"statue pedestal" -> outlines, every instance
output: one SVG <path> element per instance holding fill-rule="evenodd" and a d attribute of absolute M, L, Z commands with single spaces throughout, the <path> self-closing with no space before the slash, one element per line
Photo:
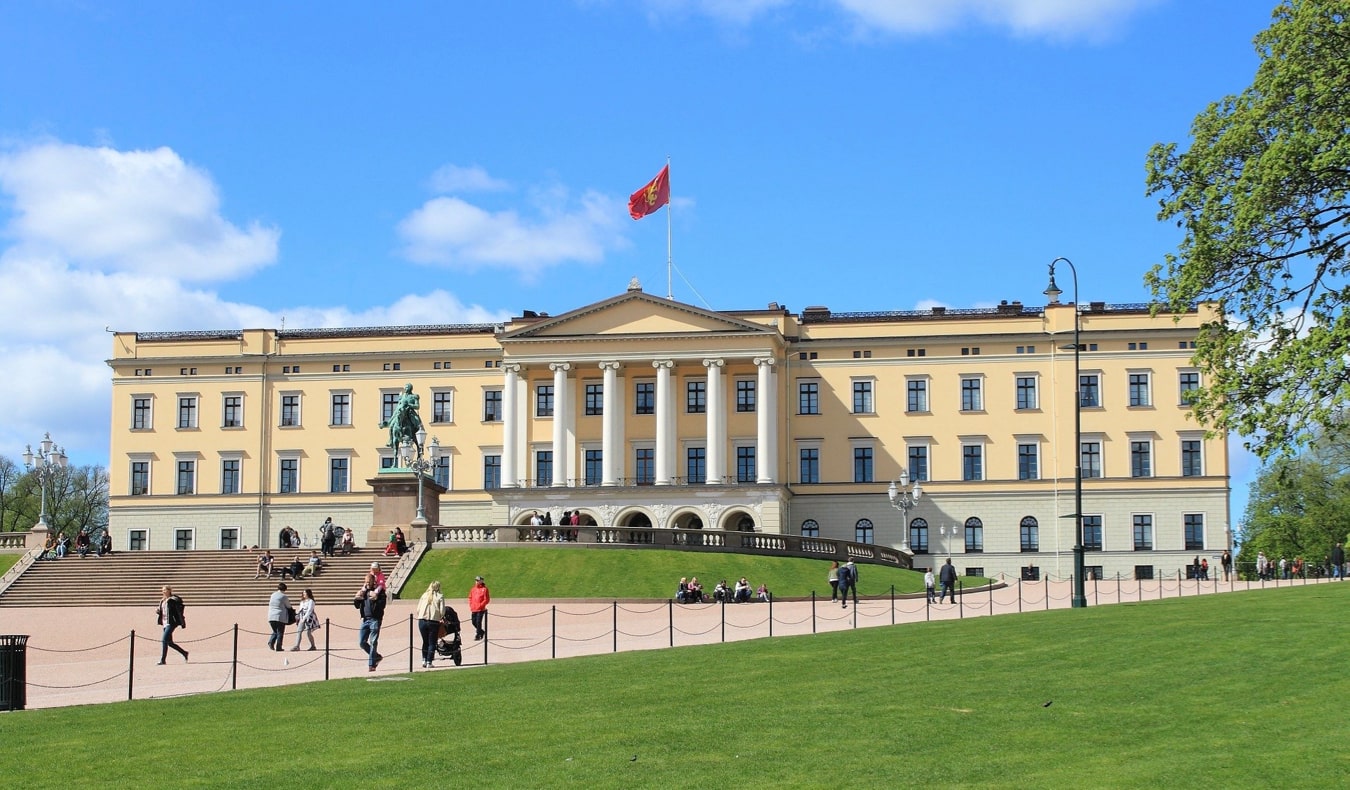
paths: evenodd
<path fill-rule="evenodd" d="M 422 507 L 426 521 L 417 519 L 418 503 L 418 474 L 411 470 L 395 470 L 382 472 L 366 481 L 373 488 L 373 512 L 372 525 L 366 539 L 366 546 L 383 549 L 387 542 L 389 533 L 396 527 L 403 529 L 409 542 L 426 541 L 429 530 L 439 524 L 439 496 L 447 490 L 428 475 L 422 475 Z"/>

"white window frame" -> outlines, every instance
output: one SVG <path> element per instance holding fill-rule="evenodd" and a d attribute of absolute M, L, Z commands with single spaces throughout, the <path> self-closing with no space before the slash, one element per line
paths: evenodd
<path fill-rule="evenodd" d="M 1150 433 L 1127 432 L 1127 451 L 1129 455 L 1129 466 L 1131 479 L 1150 479 L 1158 476 L 1156 438 L 1154 434 Z M 1148 444 L 1148 454 L 1149 474 L 1136 478 L 1134 474 L 1134 443 L 1143 442 Z"/>
<path fill-rule="evenodd" d="M 850 413 L 854 415 L 875 415 L 877 406 L 877 380 L 875 376 L 855 376 L 850 378 L 850 387 L 849 391 L 850 401 Z M 868 385 L 865 394 L 865 409 L 860 411 L 856 409 L 856 387 L 859 383 Z"/>
<path fill-rule="evenodd" d="M 149 393 L 137 393 L 131 395 L 131 415 L 129 423 L 130 430 L 136 432 L 153 431 L 154 427 L 155 395 Z M 147 417 L 145 425 L 141 427 L 136 427 L 136 407 L 137 401 L 143 399 L 148 400 Z"/>
<path fill-rule="evenodd" d="M 153 493 L 154 453 L 129 453 L 128 458 L 128 496 L 149 496 Z M 135 476 L 134 467 L 135 463 L 146 463 L 146 480 L 145 491 L 140 494 L 133 493 L 133 488 Z"/>
<path fill-rule="evenodd" d="M 353 465 L 352 460 L 354 452 L 351 448 L 344 449 L 331 449 L 327 451 L 328 462 L 327 467 L 327 493 L 350 493 L 352 489 L 352 479 Z M 333 461 L 338 459 L 345 460 L 347 473 L 346 488 L 342 491 L 333 491 L 332 486 Z"/>
<path fill-rule="evenodd" d="M 904 393 L 905 405 L 905 414 L 931 414 L 932 394 L 932 376 L 926 375 L 910 375 L 905 377 L 905 389 Z M 909 406 L 909 391 L 910 383 L 915 381 L 923 382 L 923 399 L 922 408 L 911 410 Z"/>
<path fill-rule="evenodd" d="M 194 451 L 188 452 L 174 452 L 174 469 L 173 494 L 181 496 L 189 496 L 196 495 L 200 489 L 200 455 Z M 180 465 L 184 462 L 192 463 L 192 480 L 191 491 L 182 494 L 179 489 L 179 479 Z"/>
<path fill-rule="evenodd" d="M 174 424 L 176 430 L 199 430 L 201 422 L 201 400 L 200 393 L 184 392 L 176 394 L 175 402 L 176 406 Z M 192 418 L 189 425 L 181 425 L 181 419 L 184 400 L 190 400 L 192 404 L 191 414 Z"/>
<path fill-rule="evenodd" d="M 244 418 L 246 402 L 246 393 L 242 391 L 226 391 L 221 393 L 221 409 L 220 426 L 222 430 L 238 430 L 246 427 Z M 229 398 L 239 398 L 239 404 L 237 410 L 237 422 L 231 426 L 227 421 L 228 406 L 227 402 Z"/>
<path fill-rule="evenodd" d="M 329 391 L 329 411 L 328 415 L 329 423 L 329 427 L 353 427 L 354 417 L 355 394 L 353 389 L 334 389 Z M 336 400 L 340 396 L 346 396 L 348 400 L 346 406 L 346 422 L 333 422 Z"/>
<path fill-rule="evenodd" d="M 243 493 L 244 467 L 244 453 L 240 451 L 218 451 L 218 489 L 220 494 L 229 496 Z M 239 463 L 238 482 L 238 490 L 234 492 L 224 492 L 224 466 L 225 461 L 235 461 Z"/>
<path fill-rule="evenodd" d="M 287 390 L 278 393 L 278 410 L 277 415 L 278 427 L 285 428 L 299 428 L 303 426 L 303 409 L 304 399 L 302 390 Z M 288 397 L 296 397 L 294 421 L 287 424 L 285 414 L 285 402 Z"/>
<path fill-rule="evenodd" d="M 456 404 L 455 387 L 431 387 L 431 409 L 429 415 L 430 419 L 428 424 L 436 426 L 453 425 L 455 421 L 455 408 Z M 437 396 L 449 396 L 445 399 L 448 404 L 448 413 L 445 420 L 436 420 L 436 406 Z"/>
<path fill-rule="evenodd" d="M 1127 396 L 1126 402 L 1127 408 L 1136 409 L 1145 409 L 1154 407 L 1153 382 L 1153 371 L 1149 369 L 1127 369 L 1126 374 Z M 1130 379 L 1136 376 L 1145 376 L 1145 388 L 1146 402 L 1136 404 L 1130 402 L 1133 398 L 1131 390 L 1133 386 Z"/>
<path fill-rule="evenodd" d="M 284 493 L 289 494 L 299 494 L 305 492 L 302 484 L 303 476 L 302 450 L 287 450 L 285 451 L 277 451 L 276 457 L 277 467 L 276 490 L 278 494 Z M 289 460 L 294 460 L 296 465 L 295 478 L 295 490 L 287 492 L 282 491 L 283 463 Z"/>
<path fill-rule="evenodd" d="M 1015 454 L 1014 461 L 1017 480 L 1022 481 L 1020 464 L 1021 454 L 1021 447 L 1025 445 L 1032 445 L 1035 449 L 1036 476 L 1027 480 L 1039 480 L 1044 478 L 1042 462 L 1044 439 L 1041 435 L 1014 435 L 1014 442 Z"/>
<path fill-rule="evenodd" d="M 958 410 L 962 413 L 978 413 L 985 412 L 985 374 L 980 373 L 976 374 L 961 374 L 958 397 Z M 978 389 L 979 403 L 968 409 L 964 397 L 966 390 L 965 384 L 968 380 L 978 382 Z"/>
<path fill-rule="evenodd" d="M 1014 396 L 1013 401 L 1014 411 L 1025 412 L 1040 411 L 1041 405 L 1040 373 L 1035 372 L 1015 372 L 1013 376 L 1014 380 Z M 1019 379 L 1030 378 L 1032 382 L 1032 393 L 1034 402 L 1030 406 L 1018 407 L 1019 385 Z"/>

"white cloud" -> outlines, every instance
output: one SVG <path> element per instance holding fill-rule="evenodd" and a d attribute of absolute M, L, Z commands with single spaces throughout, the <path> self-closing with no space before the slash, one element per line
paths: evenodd
<path fill-rule="evenodd" d="M 193 284 L 205 280 L 241 279 L 276 258 L 279 233 L 274 229 L 241 231 L 220 216 L 217 189 L 208 172 L 185 165 L 174 151 L 132 152 L 46 143 L 0 154 L 0 217 L 5 217 L 6 246 L 0 248 L 0 313 L 9 319 L 0 340 L 6 383 L 0 390 L 0 453 L 14 458 L 49 430 L 77 464 L 108 463 L 111 374 L 105 361 L 111 354 L 112 336 L 105 331 L 166 331 L 281 326 L 283 315 L 287 327 L 382 326 L 412 324 L 499 323 L 508 313 L 465 303 L 443 290 L 401 297 L 389 305 L 354 311 L 348 307 L 296 305 L 275 309 L 224 300 L 214 291 Z"/>
<path fill-rule="evenodd" d="M 33 252 L 54 254 L 83 266 L 196 281 L 223 280 L 244 274 L 276 261 L 279 231 L 253 223 L 244 231 L 222 217 L 216 187 L 207 174 L 187 164 L 171 149 L 123 152 L 105 147 L 92 148 L 58 143 L 45 143 L 0 155 L 0 190 L 13 196 L 13 215 L 4 231 Z"/>
<path fill-rule="evenodd" d="M 619 229 L 619 220 L 627 215 L 620 201 L 589 190 L 575 201 L 564 188 L 555 186 L 537 189 L 530 195 L 538 216 L 525 218 L 515 210 L 491 211 L 457 197 L 437 197 L 429 200 L 398 223 L 397 233 L 405 244 L 401 253 L 411 261 L 466 270 L 496 267 L 515 271 L 531 279 L 548 267 L 570 262 L 599 263 L 607 250 L 623 248 L 627 243 Z"/>
<path fill-rule="evenodd" d="M 921 34 L 951 29 L 970 23 L 1011 30 L 1015 34 L 1061 36 L 1096 35 L 1104 33 L 1125 17 L 1157 0 L 941 0 L 833 0 L 868 31 L 907 34 Z"/>
<path fill-rule="evenodd" d="M 829 0 L 824 4 L 841 10 L 863 34 L 930 34 L 972 25 L 1005 29 L 1017 35 L 1061 37 L 1100 36 L 1108 33 L 1125 18 L 1142 8 L 1156 4 L 1160 0 Z M 731 25 L 743 27 L 772 12 L 808 5 L 798 0 L 646 0 L 646 8 L 655 17 L 699 14 Z"/>
<path fill-rule="evenodd" d="M 452 164 L 446 164 L 433 173 L 430 180 L 431 189 L 438 194 L 453 194 L 471 192 L 492 192 L 510 190 L 510 184 L 503 180 L 492 177 L 486 170 L 478 166 L 463 167 Z"/>

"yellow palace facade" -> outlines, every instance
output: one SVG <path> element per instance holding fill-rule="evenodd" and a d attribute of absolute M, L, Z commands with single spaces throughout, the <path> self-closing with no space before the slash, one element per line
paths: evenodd
<path fill-rule="evenodd" d="M 486 527 L 527 524 L 534 513 L 581 512 L 585 523 L 606 526 L 760 531 L 874 543 L 909 551 L 920 568 L 950 556 L 961 573 L 1066 576 L 1072 571 L 1075 453 L 1082 465 L 1087 568 L 1104 576 L 1174 575 L 1201 555 L 1214 560 L 1229 544 L 1229 471 L 1225 436 L 1208 437 L 1186 407 L 1186 392 L 1203 383 L 1190 358 L 1207 309 L 1152 317 L 1145 305 L 1084 304 L 1080 310 L 1079 380 L 1074 382 L 1074 305 L 1025 306 L 1017 302 L 986 309 L 835 313 L 826 308 L 714 311 L 646 294 L 634 282 L 624 294 L 554 316 L 528 312 L 503 324 L 300 330 L 249 329 L 208 332 L 117 333 L 113 338 L 110 531 L 119 550 L 270 547 L 287 524 L 311 537 L 326 516 L 364 536 L 373 523 L 372 479 L 397 463 L 380 424 L 412 383 L 425 428 L 442 449 L 430 473 L 440 485 L 440 525 Z M 923 484 L 924 497 L 903 516 L 887 499 L 887 485 L 903 471 Z M 1075 390 L 1081 401 L 1081 445 L 1074 448 Z"/>

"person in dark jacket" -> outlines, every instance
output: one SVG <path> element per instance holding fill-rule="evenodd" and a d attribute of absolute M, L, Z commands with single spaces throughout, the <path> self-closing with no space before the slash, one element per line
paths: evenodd
<path fill-rule="evenodd" d="M 939 598 L 939 604 L 944 602 L 949 594 L 954 604 L 955 601 L 955 586 L 957 575 L 949 557 L 940 570 L 939 576 L 939 580 L 941 587 Z"/>
<path fill-rule="evenodd" d="M 853 601 L 856 607 L 858 600 L 857 594 L 858 568 L 851 559 L 838 568 L 838 586 L 843 608 L 847 608 L 849 593 L 852 592 Z"/>
<path fill-rule="evenodd" d="M 358 647 L 368 655 L 368 672 L 374 672 L 382 658 L 377 649 L 379 633 L 386 604 L 386 596 L 384 587 L 376 582 L 372 575 L 368 575 L 365 583 L 354 599 L 354 606 L 361 612 L 362 622 L 360 627 Z"/>
<path fill-rule="evenodd" d="M 173 631 L 178 628 L 186 628 L 183 600 L 178 596 L 174 595 L 170 586 L 163 586 L 161 590 L 162 599 L 157 609 L 157 624 L 163 626 L 161 658 L 157 664 L 164 665 L 166 660 L 167 653 L 170 648 L 180 653 L 186 662 L 190 654 L 173 641 Z"/>

